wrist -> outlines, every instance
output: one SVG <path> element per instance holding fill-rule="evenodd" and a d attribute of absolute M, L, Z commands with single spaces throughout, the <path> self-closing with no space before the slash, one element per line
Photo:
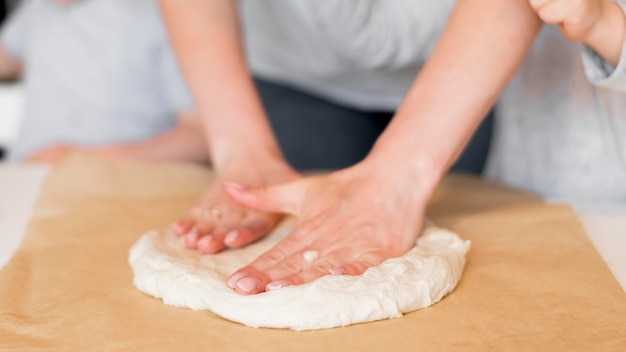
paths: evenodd
<path fill-rule="evenodd" d="M 375 148 L 368 156 L 365 160 L 355 166 L 357 168 L 362 168 L 365 173 L 373 173 L 414 190 L 418 193 L 429 197 L 432 193 L 445 173 L 446 169 L 446 163 L 436 157 L 434 153 L 425 148 L 416 150 L 415 152 L 406 152 L 406 149 L 396 148 Z"/>
<path fill-rule="evenodd" d="M 585 37 L 580 41 L 592 49 L 615 67 L 618 64 L 621 54 L 626 32 L 626 18 L 620 5 L 611 0 L 603 0 L 602 8 L 603 8 L 602 14 L 596 21 Z"/>
<path fill-rule="evenodd" d="M 227 181 L 236 182 L 250 186 L 258 186 L 286 182 L 299 177 L 297 172 L 291 168 L 284 158 L 279 150 L 258 148 L 248 148 L 238 145 L 236 149 L 232 149 L 216 158 L 219 162 L 213 161 L 212 165 L 218 179 Z"/>

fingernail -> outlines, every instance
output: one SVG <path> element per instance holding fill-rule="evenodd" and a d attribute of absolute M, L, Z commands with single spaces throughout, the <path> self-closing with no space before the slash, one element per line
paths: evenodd
<path fill-rule="evenodd" d="M 258 279 L 253 277 L 246 277 L 241 279 L 236 282 L 236 286 L 240 291 L 247 292 L 252 292 L 258 289 L 260 283 Z"/>
<path fill-rule="evenodd" d="M 227 181 L 224 181 L 222 182 L 225 186 L 236 189 L 243 190 L 247 188 L 245 185 L 239 183 Z"/>
<path fill-rule="evenodd" d="M 227 233 L 224 239 L 224 243 L 229 246 L 233 245 L 236 240 L 237 240 L 238 236 L 238 231 L 234 230 L 231 230 L 231 231 Z"/>
<path fill-rule="evenodd" d="M 340 267 L 335 267 L 337 268 L 332 268 L 328 270 L 330 274 L 335 275 L 342 275 L 346 272 L 345 271 L 344 269 Z"/>
<path fill-rule="evenodd" d="M 197 245 L 201 250 L 206 248 L 211 242 L 214 238 L 212 235 L 208 235 L 203 237 L 198 240 Z"/>
<path fill-rule="evenodd" d="M 228 279 L 227 284 L 230 288 L 234 289 L 236 284 L 238 280 L 248 275 L 248 274 L 243 272 L 239 272 L 234 274 Z"/>
<path fill-rule="evenodd" d="M 277 290 L 290 285 L 289 281 L 285 280 L 280 280 L 278 281 L 274 281 L 268 284 L 267 283 L 266 290 L 269 291 Z"/>

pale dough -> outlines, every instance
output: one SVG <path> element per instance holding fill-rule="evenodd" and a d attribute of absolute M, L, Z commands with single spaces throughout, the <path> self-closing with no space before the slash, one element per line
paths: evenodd
<path fill-rule="evenodd" d="M 209 310 L 227 319 L 254 327 L 287 328 L 297 330 L 321 329 L 399 317 L 404 313 L 427 307 L 436 302 L 453 290 L 461 277 L 470 243 L 449 231 L 433 227 L 428 227 L 418 239 L 417 244 L 402 257 L 390 259 L 358 276 L 328 275 L 305 285 L 284 287 L 278 290 L 249 296 L 237 294 L 224 283 L 235 270 L 247 264 L 287 235 L 294 224 L 287 220 L 265 239 L 242 249 L 225 251 L 215 255 L 203 255 L 185 248 L 183 240 L 168 232 L 151 231 L 143 235 L 131 249 L 129 260 L 134 273 L 134 284 L 140 290 L 148 294 L 162 299 L 166 304 L 198 310 Z"/>

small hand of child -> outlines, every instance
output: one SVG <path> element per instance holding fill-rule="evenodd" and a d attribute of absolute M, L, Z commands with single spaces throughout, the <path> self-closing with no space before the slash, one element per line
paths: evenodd
<path fill-rule="evenodd" d="M 571 40 L 582 42 L 590 47 L 611 64 L 616 66 L 620 57 L 626 29 L 626 19 L 620 6 L 614 0 L 528 0 L 531 6 L 543 22 L 550 24 L 558 24 L 564 36 Z"/>
<path fill-rule="evenodd" d="M 530 4 L 543 22 L 550 24 L 560 24 L 561 30 L 566 37 L 572 40 L 584 42 L 594 31 L 598 24 L 602 21 L 611 5 L 616 5 L 610 0 L 529 0 Z"/>

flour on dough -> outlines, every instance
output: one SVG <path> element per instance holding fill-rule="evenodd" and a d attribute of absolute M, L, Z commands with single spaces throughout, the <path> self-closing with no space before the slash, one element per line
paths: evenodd
<path fill-rule="evenodd" d="M 168 232 L 151 231 L 143 235 L 131 249 L 129 260 L 134 273 L 134 284 L 140 290 L 148 294 L 162 299 L 166 304 L 198 310 L 209 310 L 227 319 L 254 327 L 285 328 L 300 330 L 323 329 L 398 317 L 405 313 L 430 306 L 452 291 L 461 277 L 469 244 L 450 231 L 429 226 L 418 239 L 417 244 L 402 257 L 390 259 L 358 276 L 329 275 L 304 285 L 284 287 L 278 290 L 247 296 L 237 294 L 225 284 L 228 276 L 269 249 L 288 234 L 293 227 L 293 222 L 285 221 L 269 236 L 263 240 L 238 250 L 229 250 L 213 255 L 202 255 L 185 247 L 182 239 Z"/>

